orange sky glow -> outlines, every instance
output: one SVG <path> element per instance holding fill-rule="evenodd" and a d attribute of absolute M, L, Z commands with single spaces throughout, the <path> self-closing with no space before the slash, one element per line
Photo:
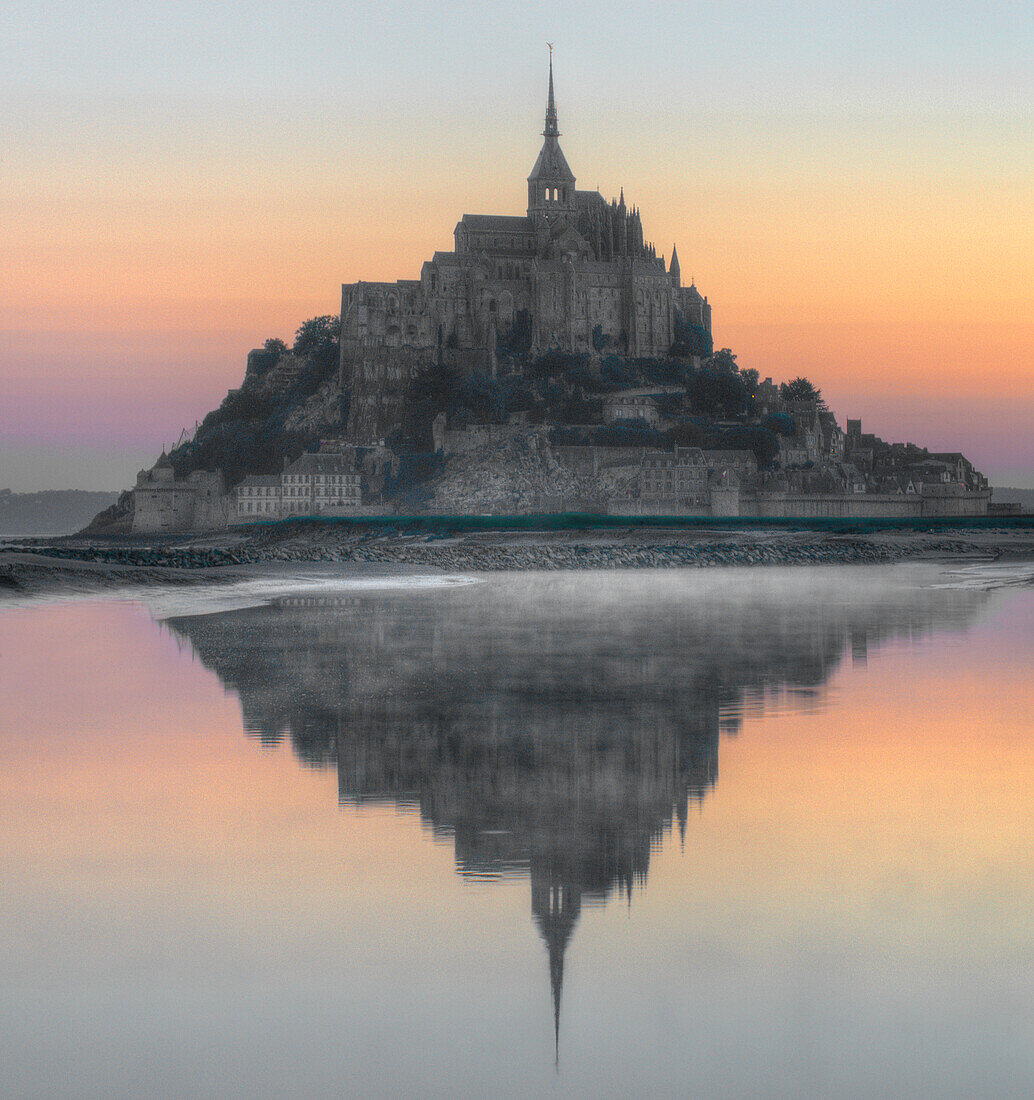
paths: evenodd
<path fill-rule="evenodd" d="M 51 43 L 51 66 L 29 64 L 48 49 L 26 33 L 0 91 L 11 133 L 0 190 L 5 229 L 0 306 L 0 460 L 16 489 L 78 484 L 114 488 L 240 382 L 247 350 L 273 335 L 289 340 L 302 319 L 338 310 L 341 282 L 417 277 L 423 259 L 452 245 L 452 228 L 464 212 L 520 213 L 538 144 L 545 93 L 545 29 L 527 15 L 496 57 L 458 63 L 492 26 L 458 9 L 435 31 L 456 48 L 424 57 L 401 24 L 389 19 L 361 51 L 349 34 L 338 57 L 318 49 L 306 68 L 294 57 L 262 84 L 261 59 L 235 59 L 229 76 L 181 42 L 179 58 L 201 65 L 196 86 L 165 70 L 154 41 L 155 71 L 86 46 L 119 5 L 105 4 L 94 28 Z M 772 13 L 736 25 L 740 53 L 717 32 L 699 69 L 685 70 L 666 38 L 690 33 L 672 14 L 628 31 L 654 61 L 646 74 L 614 52 L 611 75 L 574 35 L 564 44 L 559 31 L 578 23 L 573 4 L 557 30 L 557 92 L 563 146 L 581 187 L 626 194 L 642 211 L 645 234 L 665 256 L 677 241 L 682 270 L 713 303 L 715 343 L 777 381 L 804 373 L 820 386 L 839 418 L 861 416 L 868 431 L 965 453 L 998 484 L 1034 484 L 1034 445 L 1025 429 L 1034 414 L 1034 231 L 1029 201 L 1032 155 L 1022 97 L 1030 82 L 1011 67 L 1005 18 L 971 41 L 917 12 L 903 30 L 927 45 L 927 55 L 860 59 L 850 38 L 886 35 L 889 27 L 834 23 L 835 50 L 821 54 L 823 30 L 801 11 L 776 28 L 793 52 L 784 71 L 762 57 Z M 971 50 L 968 96 L 950 82 L 960 51 Z M 302 36 L 313 11 L 281 30 Z M 56 57 L 81 48 L 63 73 Z M 106 28 L 116 38 L 150 31 Z M 998 47 L 999 71 L 984 65 Z"/>

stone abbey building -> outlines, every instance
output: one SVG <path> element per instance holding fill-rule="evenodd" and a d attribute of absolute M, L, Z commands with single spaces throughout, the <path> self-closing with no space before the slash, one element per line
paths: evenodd
<path fill-rule="evenodd" d="M 636 357 L 667 355 L 675 337 L 677 322 L 711 332 L 711 307 L 694 286 L 682 287 L 677 252 L 673 247 L 670 267 L 645 240 L 639 210 L 620 199 L 607 202 L 598 191 L 581 191 L 560 146 L 551 61 L 543 142 L 528 181 L 528 208 L 525 216 L 464 214 L 455 229 L 455 251 L 437 253 L 422 266 L 420 278 L 389 283 L 361 282 L 342 286 L 341 321 L 341 371 L 353 381 L 348 436 L 351 443 L 376 443 L 395 425 L 408 378 L 423 364 L 445 361 L 470 369 L 494 370 L 497 345 L 521 341 L 529 351 L 610 352 Z"/>

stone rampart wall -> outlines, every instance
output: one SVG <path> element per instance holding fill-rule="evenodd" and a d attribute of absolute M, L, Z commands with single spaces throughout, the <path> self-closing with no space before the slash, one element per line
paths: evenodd
<path fill-rule="evenodd" d="M 192 528 L 196 531 L 212 531 L 225 529 L 236 514 L 236 493 L 228 494 L 196 495 Z"/>
<path fill-rule="evenodd" d="M 370 445 L 386 438 L 401 422 L 409 382 L 419 369 L 434 363 L 434 352 L 426 349 L 377 347 L 358 350 L 349 358 L 343 348 L 341 366 L 342 374 L 350 373 L 352 379 L 350 412 L 346 429 L 346 442 L 361 445 Z"/>
<path fill-rule="evenodd" d="M 611 501 L 607 506 L 607 514 L 614 516 L 707 516 L 712 514 L 709 504 L 700 505 L 686 500 L 664 501 L 624 500 L 626 501 Z"/>
<path fill-rule="evenodd" d="M 132 529 L 134 533 L 152 533 L 168 531 L 187 531 L 192 529 L 194 516 L 195 496 L 193 489 L 187 485 L 161 485 L 152 487 L 135 489 L 133 494 L 134 508 Z"/>
<path fill-rule="evenodd" d="M 712 489 L 709 495 L 709 504 L 701 505 L 684 498 L 661 501 L 611 501 L 606 513 L 617 516 L 682 516 L 705 515 L 751 518 L 917 518 L 940 516 L 988 515 L 988 492 L 977 492 L 936 496 L 908 496 L 885 494 L 756 494 L 727 489 Z"/>
<path fill-rule="evenodd" d="M 946 495 L 851 494 L 740 494 L 739 514 L 745 516 L 803 518 L 919 518 L 930 516 L 986 515 L 989 493 L 985 491 Z"/>
<path fill-rule="evenodd" d="M 637 467 L 641 465 L 644 455 L 649 448 L 636 447 L 572 446 L 555 446 L 554 452 L 559 460 L 573 472 L 578 474 L 589 475 L 596 473 L 600 470 L 618 467 Z"/>
<path fill-rule="evenodd" d="M 446 430 L 442 437 L 442 450 L 445 455 L 464 453 L 471 451 L 479 447 L 511 441 L 527 431 L 517 426 L 509 425 L 477 424 L 461 430 Z"/>

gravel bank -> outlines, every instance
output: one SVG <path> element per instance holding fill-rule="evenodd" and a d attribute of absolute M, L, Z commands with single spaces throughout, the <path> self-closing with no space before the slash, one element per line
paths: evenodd
<path fill-rule="evenodd" d="M 237 532 L 223 536 L 148 543 L 56 541 L 0 549 L 0 600 L 7 593 L 29 593 L 59 586 L 85 590 L 141 584 L 186 584 L 245 576 L 251 566 L 281 562 L 325 562 L 397 565 L 452 572 L 469 571 L 604 569 L 740 566 L 793 566 L 891 563 L 912 559 L 993 559 L 1005 555 L 1034 555 L 1034 541 L 1027 532 L 1013 538 L 994 531 L 956 532 L 946 535 L 885 532 L 871 535 L 842 535 L 803 531 L 670 531 L 666 530 L 499 532 L 442 537 L 425 533 L 346 532 L 320 527 Z"/>

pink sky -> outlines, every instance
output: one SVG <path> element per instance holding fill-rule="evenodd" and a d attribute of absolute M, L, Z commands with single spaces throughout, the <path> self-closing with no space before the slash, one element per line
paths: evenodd
<path fill-rule="evenodd" d="M 255 4 L 256 21 L 243 26 L 203 7 L 138 21 L 118 4 L 102 4 L 73 23 L 27 6 L 12 29 L 11 61 L 0 91 L 8 132 L 0 191 L 5 230 L 0 266 L 0 486 L 117 488 L 241 381 L 247 351 L 272 334 L 289 340 L 302 319 L 338 309 L 341 282 L 415 277 L 433 250 L 451 247 L 453 226 L 464 212 L 522 213 L 543 111 L 546 25 L 557 46 L 557 91 L 563 146 L 581 187 L 624 193 L 641 207 L 646 234 L 665 255 L 677 241 L 683 270 L 713 302 L 715 345 L 732 347 L 742 364 L 778 381 L 804 373 L 821 387 L 839 418 L 858 417 L 879 435 L 964 452 L 998 484 L 1034 485 L 1034 443 L 1025 426 L 1034 418 L 1034 230 L 1029 199 L 1032 159 L 1024 105 L 1034 90 L 1018 27 L 1004 14 L 975 29 L 935 10 L 821 18 L 807 8 L 732 8 L 722 14 L 680 5 L 629 27 L 613 12 L 588 31 L 574 4 L 544 20 L 536 5 L 511 10 L 512 34 L 499 38 L 499 19 L 460 4 L 444 7 L 423 36 L 398 12 L 379 16 L 360 3 L 350 19 L 318 3 L 286 15 Z"/>

